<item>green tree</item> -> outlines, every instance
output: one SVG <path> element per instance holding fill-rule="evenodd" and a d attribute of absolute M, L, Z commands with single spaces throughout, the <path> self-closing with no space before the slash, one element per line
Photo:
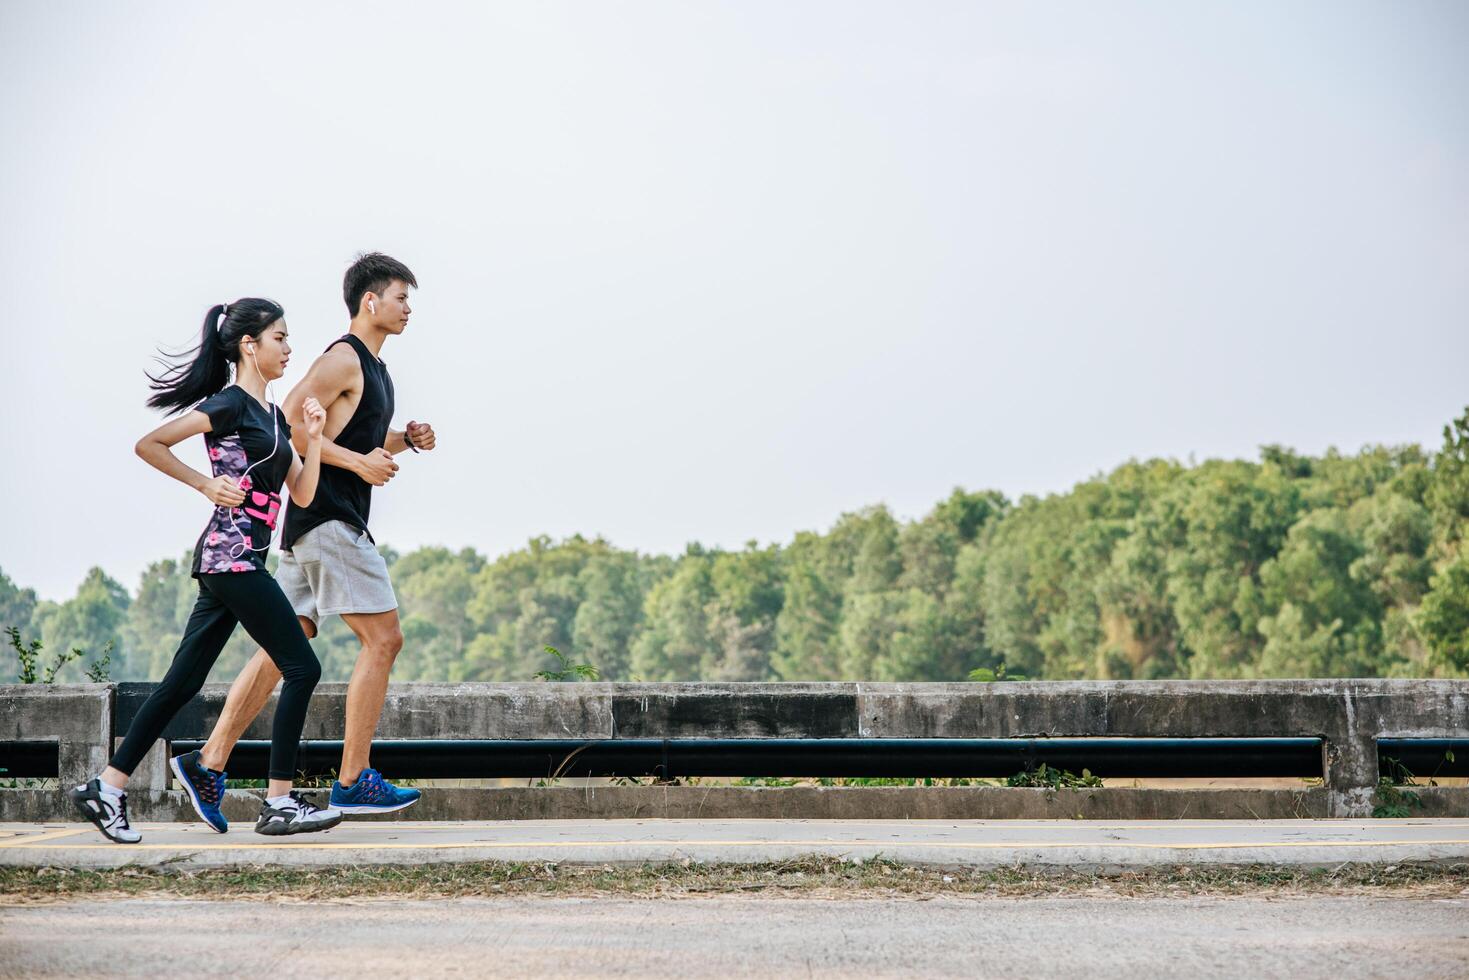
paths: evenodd
<path fill-rule="evenodd" d="M 646 600 L 644 630 L 634 645 L 631 667 L 634 674 L 646 680 L 672 681 L 698 678 L 718 661 L 718 648 L 711 639 L 709 615 L 714 595 L 710 557 L 694 549 L 685 555 L 672 575 L 654 585 Z"/>
<path fill-rule="evenodd" d="M 1460 554 L 1433 575 L 1429 591 L 1417 614 L 1417 626 L 1437 662 L 1458 670 L 1469 670 L 1469 555 Z"/>
<path fill-rule="evenodd" d="M 33 589 L 19 587 L 0 569 L 0 628 L 15 628 L 24 631 L 30 627 L 37 603 L 37 595 Z"/>
<path fill-rule="evenodd" d="M 644 580 L 645 571 L 636 555 L 608 553 L 591 558 L 578 574 L 578 587 L 582 598 L 572 622 L 572 648 L 581 660 L 597 666 L 603 679 L 622 680 L 630 676 L 630 650 L 643 622 Z"/>
<path fill-rule="evenodd" d="M 1257 625 L 1264 610 L 1260 594 L 1259 569 L 1278 551 L 1301 509 L 1300 489 L 1293 477 L 1296 473 L 1269 461 L 1263 466 L 1242 462 L 1208 462 L 1190 472 L 1178 488 L 1178 497 L 1162 501 L 1172 530 L 1167 568 L 1169 597 L 1187 655 L 1190 676 L 1225 678 L 1251 676 L 1264 644 Z"/>
<path fill-rule="evenodd" d="M 45 648 L 53 653 L 78 648 L 95 658 L 111 643 L 113 660 L 124 659 L 124 647 L 122 629 L 130 602 L 128 592 L 99 568 L 90 569 L 74 597 L 59 605 L 47 604 L 37 609 L 41 614 L 40 631 Z M 79 661 L 68 665 L 57 677 L 58 682 L 79 682 L 85 680 L 84 665 Z"/>
<path fill-rule="evenodd" d="M 1469 524 L 1469 407 L 1465 412 L 1444 427 L 1442 449 L 1432 460 L 1432 479 L 1426 489 L 1426 503 L 1432 514 L 1439 559 L 1448 563 L 1457 556 L 1465 536 L 1465 529 Z"/>
<path fill-rule="evenodd" d="M 705 609 L 706 629 L 712 661 L 707 663 L 701 676 L 711 680 L 746 681 L 770 680 L 774 675 L 771 661 L 775 640 L 775 623 L 784 604 L 780 548 L 773 546 L 762 549 L 752 540 L 742 551 L 711 554 L 709 584 L 712 595 Z"/>
<path fill-rule="evenodd" d="M 395 587 L 400 597 L 400 619 L 405 638 L 404 647 L 395 666 L 395 675 L 405 679 L 442 679 L 452 677 L 456 665 L 462 663 L 475 633 L 467 610 L 476 590 L 476 579 L 486 562 L 472 548 L 454 552 L 442 547 L 424 547 L 409 553 L 398 560 L 393 569 Z"/>
<path fill-rule="evenodd" d="M 178 559 L 166 559 L 151 563 L 142 574 L 136 596 L 129 605 L 122 629 L 125 655 L 115 659 L 114 678 L 120 680 L 155 680 L 162 677 L 171 662 L 183 635 L 187 620 L 198 593 L 197 583 L 189 574 L 192 556 L 187 554 Z"/>
<path fill-rule="evenodd" d="M 1361 538 L 1350 526 L 1345 512 L 1337 507 L 1326 507 L 1305 515 L 1291 527 L 1279 552 L 1260 567 L 1262 608 L 1279 611 L 1260 617 L 1258 629 L 1266 641 L 1255 674 L 1270 677 L 1360 676 L 1374 673 L 1381 646 L 1381 604 L 1368 585 L 1351 571 L 1364 554 Z"/>
<path fill-rule="evenodd" d="M 828 557 L 828 545 L 821 535 L 802 531 L 784 553 L 784 590 L 782 606 L 775 623 L 775 643 L 771 655 L 771 666 L 777 678 L 783 680 L 833 680 L 841 675 L 838 634 L 842 612 L 842 586 L 846 577 Z"/>

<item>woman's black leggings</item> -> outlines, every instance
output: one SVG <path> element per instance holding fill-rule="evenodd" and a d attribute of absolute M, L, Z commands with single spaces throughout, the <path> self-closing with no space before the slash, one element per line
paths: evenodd
<path fill-rule="evenodd" d="M 110 764 L 130 775 L 176 714 L 198 693 L 237 623 L 266 651 L 284 678 L 273 722 L 269 770 L 270 779 L 295 779 L 298 748 L 309 700 L 321 676 L 321 668 L 292 607 L 273 577 L 264 571 L 199 575 L 200 591 L 175 658 L 162 681 L 140 709 Z"/>

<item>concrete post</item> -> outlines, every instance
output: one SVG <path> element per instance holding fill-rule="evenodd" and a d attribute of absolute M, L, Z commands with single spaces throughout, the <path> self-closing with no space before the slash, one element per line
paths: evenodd
<path fill-rule="evenodd" d="M 160 739 L 150 748 L 131 775 L 128 786 L 129 797 L 140 797 L 146 794 L 155 794 L 165 792 L 169 787 L 170 773 L 168 767 L 168 741 Z M 115 744 L 120 744 L 122 740 L 121 736 L 115 739 Z"/>
<path fill-rule="evenodd" d="M 32 685 L 0 685 L 0 739 L 27 740 L 55 740 L 58 744 L 59 778 L 63 786 L 83 782 L 105 767 L 110 754 L 112 718 L 112 686 L 108 684 Z"/>
<path fill-rule="evenodd" d="M 1323 763 L 1324 781 L 1327 791 L 1327 816 L 1335 818 L 1352 818 L 1371 817 L 1379 775 L 1378 757 L 1375 732 L 1343 730 L 1327 736 L 1323 741 Z"/>

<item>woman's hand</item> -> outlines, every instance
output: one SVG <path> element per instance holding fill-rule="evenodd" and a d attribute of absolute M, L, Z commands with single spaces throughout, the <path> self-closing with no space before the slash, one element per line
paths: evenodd
<path fill-rule="evenodd" d="M 316 398 L 307 396 L 304 400 L 302 410 L 308 438 L 312 440 L 319 440 L 323 433 L 326 420 L 326 413 Z"/>
<path fill-rule="evenodd" d="M 213 478 L 200 487 L 200 491 L 217 506 L 233 508 L 240 506 L 245 501 L 245 494 L 231 477 L 222 475 Z"/>

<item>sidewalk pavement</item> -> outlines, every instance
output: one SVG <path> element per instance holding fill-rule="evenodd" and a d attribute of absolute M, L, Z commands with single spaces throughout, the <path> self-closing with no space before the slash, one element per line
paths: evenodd
<path fill-rule="evenodd" d="M 0 866 L 106 868 L 126 865 L 195 868 L 259 865 L 286 867 L 393 865 L 488 861 L 631 864 L 691 861 L 714 863 L 763 863 L 810 855 L 866 860 L 879 857 L 911 864 L 983 868 L 1021 865 L 1077 869 L 1120 869 L 1167 865 L 1278 865 L 1331 868 L 1346 863 L 1469 862 L 1469 819 L 1174 821 L 844 821 L 822 820 L 650 820 L 443 822 L 347 821 L 330 831 L 285 838 L 259 837 L 250 823 L 237 823 L 225 836 L 200 823 L 153 823 L 136 825 L 144 840 L 136 845 L 111 844 L 87 823 L 0 824 Z"/>

